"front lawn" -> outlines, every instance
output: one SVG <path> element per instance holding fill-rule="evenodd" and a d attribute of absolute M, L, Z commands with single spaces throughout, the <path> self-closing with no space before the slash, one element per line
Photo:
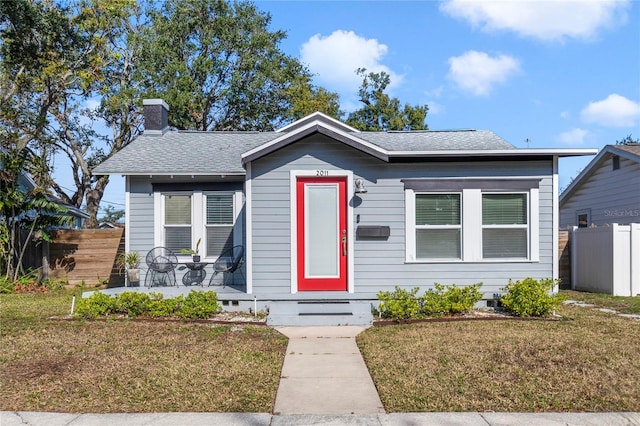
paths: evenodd
<path fill-rule="evenodd" d="M 385 407 L 390 412 L 461 411 L 554 412 L 579 411 L 640 411 L 640 322 L 590 309 L 563 306 L 560 313 L 569 319 L 551 321 L 531 320 L 432 322 L 371 328 L 357 337 L 357 341 Z"/>
<path fill-rule="evenodd" d="M 614 296 L 601 293 L 593 293 L 569 290 L 564 290 L 560 292 L 569 299 L 575 300 L 586 303 L 595 305 L 598 307 L 617 310 L 618 312 L 630 314 L 640 314 L 640 296 L 630 297 Z"/>
<path fill-rule="evenodd" d="M 269 327 L 224 325 L 206 325 L 187 322 L 115 321 L 70 321 L 50 320 L 50 315 L 68 315 L 71 302 L 71 293 L 54 295 L 28 295 L 22 294 L 0 295 L 0 322 L 2 329 L 0 340 L 0 410 L 110 413 L 115 412 L 271 412 L 274 403 L 287 341 L 285 337 Z"/>

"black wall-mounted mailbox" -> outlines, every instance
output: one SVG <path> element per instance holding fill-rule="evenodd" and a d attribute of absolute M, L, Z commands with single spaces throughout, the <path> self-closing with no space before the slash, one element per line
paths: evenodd
<path fill-rule="evenodd" d="M 390 226 L 374 226 L 368 225 L 366 226 L 358 226 L 356 230 L 356 235 L 357 239 L 388 239 L 390 235 Z"/>

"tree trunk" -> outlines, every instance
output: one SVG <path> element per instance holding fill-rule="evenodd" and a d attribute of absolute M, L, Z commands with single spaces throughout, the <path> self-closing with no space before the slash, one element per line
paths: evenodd
<path fill-rule="evenodd" d="M 97 219 L 98 212 L 101 200 L 104 194 L 105 189 L 109 182 L 109 176 L 101 176 L 97 181 L 94 188 L 86 191 L 86 203 L 87 213 L 91 216 L 84 222 L 84 228 L 96 228 L 98 224 Z"/>

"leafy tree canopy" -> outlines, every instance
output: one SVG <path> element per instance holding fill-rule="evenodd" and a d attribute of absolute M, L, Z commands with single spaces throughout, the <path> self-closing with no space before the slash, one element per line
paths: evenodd
<path fill-rule="evenodd" d="M 637 139 L 633 139 L 631 133 L 621 140 L 616 140 L 616 145 L 625 145 L 636 144 L 640 144 L 640 139 L 636 138 Z"/>
<path fill-rule="evenodd" d="M 428 110 L 428 105 L 418 105 L 414 106 L 406 104 L 401 108 L 399 99 L 390 97 L 385 91 L 390 83 L 390 76 L 384 72 L 376 73 L 372 72 L 367 73 L 365 68 L 357 69 L 357 75 L 364 77 L 359 92 L 359 96 L 363 106 L 349 115 L 346 123 L 362 131 L 418 130 L 427 130 L 428 126 L 425 121 Z"/>
<path fill-rule="evenodd" d="M 207 130 L 269 130 L 283 122 L 288 121 L 291 102 L 289 89 L 296 78 L 308 76 L 306 69 L 295 59 L 284 54 L 277 46 L 285 37 L 284 31 L 269 31 L 270 15 L 260 11 L 251 2 L 228 2 L 221 0 L 167 0 L 159 9 L 149 11 L 151 23 L 136 38 L 141 54 L 139 72 L 143 87 L 148 87 L 148 96 L 164 98 L 171 106 L 169 116 L 170 124 L 180 129 Z"/>

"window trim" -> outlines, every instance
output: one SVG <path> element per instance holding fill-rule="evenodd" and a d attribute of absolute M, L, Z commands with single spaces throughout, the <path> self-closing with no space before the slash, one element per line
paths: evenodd
<path fill-rule="evenodd" d="M 588 208 L 586 209 L 582 209 L 576 210 L 575 216 L 576 220 L 576 226 L 579 228 L 588 228 L 591 224 L 591 210 L 592 209 Z M 579 220 L 581 215 L 586 215 L 587 219 L 586 220 L 586 225 L 581 227 L 580 224 Z"/>
<path fill-rule="evenodd" d="M 484 225 L 484 218 L 481 218 L 481 234 L 480 234 L 482 250 L 482 259 L 485 261 L 489 260 L 493 261 L 500 260 L 529 260 L 531 252 L 531 211 L 531 204 L 530 200 L 531 196 L 529 192 L 521 191 L 482 191 L 481 197 L 484 202 L 484 195 L 505 194 L 520 194 L 525 195 L 525 200 L 527 204 L 526 215 L 526 224 L 518 224 Z M 525 257 L 496 257 L 490 258 L 484 256 L 484 229 L 526 229 L 526 248 L 527 252 Z M 485 205 L 481 204 L 481 213 Z"/>
<path fill-rule="evenodd" d="M 164 246 L 164 199 L 166 195 L 191 195 L 191 215 L 192 242 L 193 246 L 201 238 L 200 248 L 206 247 L 206 195 L 220 193 L 233 193 L 233 245 L 243 245 L 244 237 L 243 219 L 244 197 L 242 191 L 238 190 L 188 190 L 184 191 L 154 191 L 154 247 Z M 187 255 L 180 253 L 175 253 L 180 262 L 188 262 L 192 255 Z M 202 261 L 207 262 L 212 262 L 218 258 L 214 256 L 206 256 L 202 255 Z"/>
<path fill-rule="evenodd" d="M 202 223 L 203 231 L 202 233 L 201 252 L 203 249 L 206 254 L 207 243 L 207 229 L 210 227 L 225 227 L 232 226 L 233 241 L 232 245 L 236 246 L 236 234 L 237 230 L 235 225 L 238 217 L 237 205 L 233 191 L 211 191 L 207 190 L 202 192 Z M 224 193 L 232 196 L 232 222 L 229 224 L 207 224 L 207 197 L 210 195 L 223 195 Z M 204 259 L 215 259 L 215 257 L 206 255 L 201 257 Z"/>
<path fill-rule="evenodd" d="M 420 260 L 433 261 L 460 261 L 463 259 L 464 251 L 464 241 L 463 237 L 464 221 L 463 213 L 464 209 L 463 204 L 463 194 L 461 191 L 449 192 L 434 192 L 430 191 L 428 192 L 421 191 L 413 193 L 416 200 L 419 195 L 458 195 L 460 203 L 460 223 L 456 225 L 417 225 L 415 217 L 416 212 L 414 203 L 413 217 L 414 231 L 414 253 L 417 253 L 417 231 L 421 229 L 432 230 L 440 229 L 445 230 L 457 229 L 459 231 L 460 239 L 460 248 L 459 246 L 460 257 L 425 258 L 420 258 Z"/>
<path fill-rule="evenodd" d="M 540 261 L 539 243 L 540 221 L 539 179 L 530 179 L 516 179 L 506 188 L 499 189 L 504 179 L 497 179 L 493 181 L 489 179 L 465 179 L 461 181 L 446 179 L 402 179 L 405 184 L 405 263 L 535 263 Z M 416 194 L 425 193 L 415 189 L 424 182 L 428 182 L 430 193 L 453 193 L 452 188 L 457 188 L 462 191 L 461 206 L 461 259 L 416 259 L 416 233 L 415 220 Z M 492 258 L 484 259 L 482 251 L 482 197 L 483 193 L 528 193 L 528 258 Z M 443 183 L 440 190 L 434 190 L 433 183 Z M 491 182 L 487 187 L 492 189 L 481 188 L 480 182 Z M 407 183 L 410 181 L 415 182 L 420 184 Z"/>
<path fill-rule="evenodd" d="M 162 242 L 161 246 L 165 246 L 166 236 L 166 231 L 167 227 L 172 228 L 189 228 L 191 232 L 191 243 L 198 240 L 194 240 L 194 208 L 193 210 L 194 202 L 194 194 L 185 192 L 175 192 L 165 192 L 161 194 L 161 225 L 160 238 Z M 190 198 L 191 215 L 189 224 L 166 224 L 166 198 L 172 196 L 182 196 Z M 177 256 L 181 255 L 181 253 L 177 252 Z"/>

